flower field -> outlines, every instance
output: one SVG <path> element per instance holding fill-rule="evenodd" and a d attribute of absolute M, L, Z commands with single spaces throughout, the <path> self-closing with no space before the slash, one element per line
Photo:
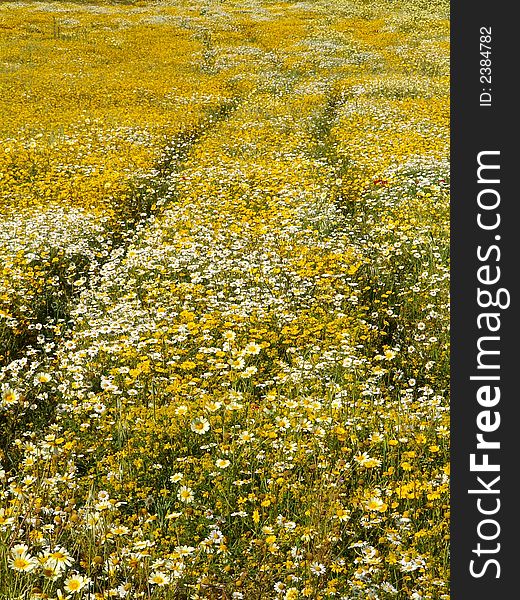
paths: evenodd
<path fill-rule="evenodd" d="M 24 1 L 0 4 L 0 599 L 325 600 L 449 599 L 449 4 L 443 0 L 312 0 L 219 0 L 48 2 Z"/>

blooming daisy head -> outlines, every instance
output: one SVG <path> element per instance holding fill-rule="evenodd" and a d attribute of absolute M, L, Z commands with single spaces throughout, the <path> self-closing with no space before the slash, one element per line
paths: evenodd
<path fill-rule="evenodd" d="M 354 459 L 358 464 L 363 465 L 370 459 L 370 456 L 365 452 L 360 452 L 354 456 Z"/>
<path fill-rule="evenodd" d="M 245 352 L 246 354 L 255 355 L 259 354 L 262 348 L 260 345 L 254 342 L 251 342 L 247 344 L 245 348 Z"/>
<path fill-rule="evenodd" d="M 186 486 L 181 486 L 178 492 L 177 496 L 180 501 L 186 503 L 190 503 L 194 500 L 194 495 L 192 489 Z"/>
<path fill-rule="evenodd" d="M 62 574 L 62 569 L 60 566 L 46 561 L 41 566 L 41 571 L 44 577 L 52 581 L 59 579 Z"/>
<path fill-rule="evenodd" d="M 28 573 L 34 571 L 38 565 L 38 560 L 27 553 L 23 552 L 25 553 L 12 555 L 8 560 L 8 563 L 11 569 L 15 571 Z"/>
<path fill-rule="evenodd" d="M 230 360 L 229 363 L 232 368 L 237 370 L 242 369 L 245 365 L 245 361 L 242 357 L 238 357 Z"/>
<path fill-rule="evenodd" d="M 2 403 L 6 406 L 17 404 L 20 398 L 20 397 L 17 391 L 9 387 L 3 390 L 2 397 Z"/>
<path fill-rule="evenodd" d="M 159 586 L 164 586 L 170 583 L 171 580 L 169 575 L 160 571 L 154 571 L 150 576 L 148 581 L 151 584 Z"/>
<path fill-rule="evenodd" d="M 242 431 L 239 435 L 239 439 L 241 442 L 246 443 L 250 442 L 255 438 L 254 434 L 248 431 Z"/>
<path fill-rule="evenodd" d="M 128 527 L 121 525 L 117 525 L 119 526 L 112 527 L 110 530 L 113 535 L 118 535 L 116 536 L 125 535 L 129 533 L 129 531 L 130 531 Z"/>
<path fill-rule="evenodd" d="M 348 521 L 350 518 L 350 512 L 342 507 L 340 507 L 336 509 L 336 517 L 341 521 Z"/>
<path fill-rule="evenodd" d="M 71 566 L 74 562 L 72 557 L 64 547 L 59 546 L 50 551 L 49 549 L 45 554 L 46 561 L 50 564 L 62 568 Z"/>
<path fill-rule="evenodd" d="M 205 406 L 206 410 L 210 412 L 216 412 L 222 405 L 222 403 L 217 401 L 208 401 Z"/>
<path fill-rule="evenodd" d="M 245 370 L 240 373 L 241 378 L 246 378 L 250 377 L 256 373 L 257 373 L 258 369 L 256 366 L 252 365 L 253 366 L 248 366 Z"/>
<path fill-rule="evenodd" d="M 48 383 L 51 379 L 51 375 L 47 373 L 41 372 L 36 375 L 34 380 L 35 384 L 41 384 Z"/>
<path fill-rule="evenodd" d="M 198 417 L 191 422 L 191 430 L 197 434 L 202 435 L 206 433 L 210 428 L 210 424 L 208 420 L 203 417 Z"/>
<path fill-rule="evenodd" d="M 368 501 L 366 507 L 367 505 L 368 510 L 373 511 L 380 512 L 384 512 L 386 511 L 388 507 L 386 503 L 380 498 L 376 497 L 373 497 Z"/>
<path fill-rule="evenodd" d="M 29 547 L 25 544 L 17 544 L 12 547 L 11 551 L 11 555 L 14 556 L 20 556 L 28 553 Z"/>
<path fill-rule="evenodd" d="M 326 572 L 326 568 L 323 564 L 315 562 L 313 563 L 312 563 L 310 567 L 311 573 L 317 576 L 321 576 L 322 575 Z"/>
<path fill-rule="evenodd" d="M 79 574 L 74 574 L 66 579 L 64 583 L 64 590 L 70 593 L 76 593 L 81 591 L 90 583 L 90 579 Z"/>
<path fill-rule="evenodd" d="M 179 556 L 187 556 L 191 554 L 195 551 L 194 547 L 190 546 L 182 545 L 184 546 L 179 546 L 175 548 L 175 552 L 179 554 Z"/>

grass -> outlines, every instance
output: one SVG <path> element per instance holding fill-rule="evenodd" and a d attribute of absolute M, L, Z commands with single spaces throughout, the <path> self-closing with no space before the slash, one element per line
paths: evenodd
<path fill-rule="evenodd" d="M 0 10 L 0 211 L 2 219 L 0 289 L 0 593 L 10 598 L 246 599 L 449 599 L 449 145 L 448 8 L 446 3 L 341 1 L 325 2 L 233 1 L 184 2 L 7 2 Z"/>

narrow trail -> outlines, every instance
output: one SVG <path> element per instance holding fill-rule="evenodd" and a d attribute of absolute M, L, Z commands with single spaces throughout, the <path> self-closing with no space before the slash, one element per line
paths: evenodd
<path fill-rule="evenodd" d="M 120 227 L 108 232 L 102 244 L 108 250 L 105 257 L 97 260 L 95 265 L 89 264 L 87 259 L 79 256 L 73 266 L 75 272 L 84 273 L 81 286 L 76 286 L 64 276 L 63 271 L 58 272 L 59 285 L 52 289 L 54 296 L 49 297 L 36 316 L 36 322 L 28 333 L 20 339 L 13 339 L 11 350 L 6 354 L 4 361 L 15 372 L 26 365 L 27 357 L 32 357 L 34 365 L 45 364 L 48 370 L 52 370 L 54 361 L 63 343 L 74 329 L 72 311 L 84 290 L 95 287 L 100 273 L 111 261 L 124 259 L 129 247 L 149 221 L 174 202 L 176 198 L 175 180 L 196 144 L 213 129 L 230 117 L 242 102 L 237 96 L 225 100 L 215 109 L 210 110 L 194 129 L 182 132 L 165 147 L 155 167 L 138 179 L 130 182 L 127 200 L 122 205 Z M 49 398 L 48 402 L 39 402 L 38 411 L 24 412 L 18 416 L 16 423 L 5 421 L 7 414 L 0 415 L 0 426 L 5 426 L 5 433 L 0 442 L 0 450 L 10 457 L 8 450 L 21 429 L 28 428 L 37 430 L 55 421 L 56 402 Z M 26 394 L 26 401 L 31 403 L 38 390 L 36 386 Z M 43 356 L 39 356 L 42 348 L 48 347 Z"/>
<path fill-rule="evenodd" d="M 0 593 L 17 598 L 43 586 L 43 594 L 65 597 L 51 567 L 58 553 L 70 563 L 61 575 L 76 576 L 92 596 L 228 599 L 243 598 L 408 597 L 426 589 L 431 597 L 444 598 L 448 524 L 448 407 L 446 387 L 446 272 L 442 208 L 448 199 L 443 170 L 424 140 L 442 128 L 442 98 L 438 102 L 439 122 L 432 122 L 429 109 L 436 104 L 423 78 L 414 82 L 390 69 L 391 49 L 382 59 L 379 46 L 399 43 L 400 31 L 386 14 L 375 23 L 364 4 L 358 17 L 321 3 L 211 5 L 180 20 L 180 38 L 170 36 L 175 21 L 156 14 L 154 30 L 174 50 L 184 38 L 192 54 L 164 55 L 160 65 L 172 70 L 187 91 L 168 82 L 155 99 L 166 103 L 169 132 L 174 109 L 186 129 L 166 142 L 153 167 L 134 177 L 125 194 L 106 193 L 107 202 L 121 200 L 114 228 L 92 211 L 106 229 L 79 228 L 76 237 L 95 247 L 89 256 L 71 255 L 75 276 L 61 279 L 40 318 L 59 320 L 60 331 L 38 334 L 34 349 L 29 339 L 9 365 L 0 369 L 3 398 L 0 449 L 0 521 L 5 537 L 0 547 Z M 151 116 L 136 143 L 155 150 L 162 121 Z M 35 559 L 31 573 L 16 573 L 9 564 L 27 552 Z M 426 20 L 409 14 L 412 30 Z M 147 153 L 132 165 L 151 165 Z M 143 37 L 149 38 L 151 23 L 143 23 Z M 136 110 L 147 109 L 139 93 Z M 421 35 L 430 43 L 429 27 Z"/>

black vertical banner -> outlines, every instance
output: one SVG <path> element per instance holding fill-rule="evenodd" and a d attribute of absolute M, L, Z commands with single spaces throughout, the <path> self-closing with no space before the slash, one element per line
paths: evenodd
<path fill-rule="evenodd" d="M 451 79 L 452 261 L 451 265 L 452 309 L 451 333 L 452 475 L 451 587 L 453 600 L 467 600 L 520 598 L 518 551 L 520 545 L 517 488 L 520 477 L 520 432 L 518 383 L 520 379 L 518 341 L 518 300 L 513 287 L 520 270 L 518 262 L 520 237 L 515 216 L 519 198 L 520 167 L 516 147 L 518 129 L 517 66 L 519 33 L 509 3 L 476 1 L 472 2 L 453 2 L 451 6 Z"/>

